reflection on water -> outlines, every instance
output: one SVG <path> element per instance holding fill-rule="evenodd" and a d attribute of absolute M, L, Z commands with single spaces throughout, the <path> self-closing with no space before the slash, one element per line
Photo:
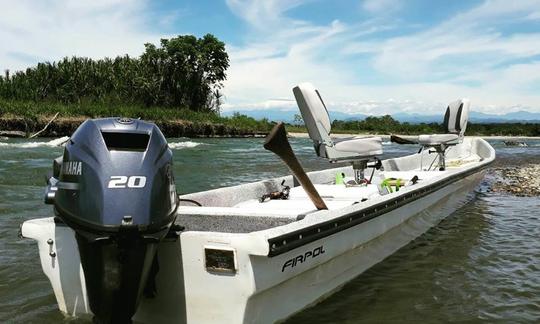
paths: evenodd
<path fill-rule="evenodd" d="M 320 304 L 302 312 L 290 319 L 288 323 L 429 322 L 472 322 L 480 320 L 510 322 L 540 322 L 540 216 L 538 198 L 515 197 L 499 193 L 487 193 L 479 189 L 474 200 L 451 215 L 438 225 L 348 284 L 342 290 Z M 41 270 L 36 244 L 32 241 L 17 239 L 19 224 L 28 219 L 49 216 L 52 208 L 43 204 L 44 177 L 50 170 L 53 159 L 61 154 L 62 149 L 45 145 L 23 145 L 30 141 L 9 139 L 0 148 L 0 322 L 25 322 L 54 323 L 59 321 L 80 322 L 76 319 L 65 318 L 58 310 L 50 284 Z M 179 192 L 187 193 L 254 181 L 285 174 L 288 170 L 276 157 L 262 148 L 263 139 L 170 139 L 174 151 L 175 175 Z M 540 141 L 528 141 L 529 147 L 505 147 L 502 141 L 491 141 L 497 151 L 496 166 L 537 162 L 540 155 Z M 316 156 L 308 139 L 291 139 L 292 145 L 307 170 L 334 167 Z M 417 146 L 384 145 L 385 157 L 398 156 L 417 152 Z M 38 143 L 47 140 L 31 140 Z"/>

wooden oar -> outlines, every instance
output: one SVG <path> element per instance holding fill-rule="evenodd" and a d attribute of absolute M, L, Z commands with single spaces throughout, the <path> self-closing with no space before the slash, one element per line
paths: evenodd
<path fill-rule="evenodd" d="M 295 155 L 290 145 L 286 135 L 284 124 L 281 122 L 276 124 L 269 134 L 265 138 L 264 148 L 278 155 L 287 166 L 304 189 L 309 197 L 315 205 L 317 209 L 328 209 L 326 205 L 315 188 L 313 184 L 305 172 Z"/>

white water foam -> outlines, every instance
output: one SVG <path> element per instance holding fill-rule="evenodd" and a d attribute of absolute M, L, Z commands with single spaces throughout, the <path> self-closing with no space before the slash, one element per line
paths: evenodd
<path fill-rule="evenodd" d="M 30 142 L 14 143 L 10 143 L 0 142 L 0 147 L 26 148 L 50 147 L 56 147 L 61 146 L 70 139 L 66 136 L 60 138 L 54 139 L 47 142 Z"/>
<path fill-rule="evenodd" d="M 190 141 L 186 141 L 184 142 L 176 142 L 168 143 L 169 147 L 172 149 L 179 149 L 192 148 L 196 147 L 200 145 L 206 145 L 203 143 L 196 142 Z"/>

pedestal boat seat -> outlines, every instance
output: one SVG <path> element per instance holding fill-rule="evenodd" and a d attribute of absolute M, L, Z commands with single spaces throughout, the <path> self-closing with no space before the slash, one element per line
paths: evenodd
<path fill-rule="evenodd" d="M 391 141 L 400 144 L 418 144 L 422 145 L 423 149 L 428 149 L 433 148 L 438 155 L 438 164 L 439 170 L 444 171 L 446 167 L 445 164 L 445 153 L 448 147 L 458 144 L 462 142 L 467 125 L 470 105 L 470 100 L 465 98 L 450 103 L 447 108 L 444 118 L 443 125 L 447 132 L 446 134 L 431 134 L 415 136 L 409 136 L 391 135 Z"/>
<path fill-rule="evenodd" d="M 310 83 L 302 83 L 292 89 L 310 137 L 313 142 L 315 150 L 318 156 L 329 160 L 330 163 L 341 162 L 348 162 L 352 164 L 354 170 L 356 184 L 361 184 L 364 180 L 364 170 L 367 166 L 368 161 L 383 153 L 382 144 L 382 138 L 373 136 L 360 136 L 338 139 L 333 140 L 330 136 L 331 128 L 331 123 L 326 106 L 318 90 Z"/>

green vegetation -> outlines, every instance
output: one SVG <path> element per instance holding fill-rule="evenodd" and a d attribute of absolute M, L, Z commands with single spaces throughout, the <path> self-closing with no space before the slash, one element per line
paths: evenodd
<path fill-rule="evenodd" d="M 367 133 L 384 134 L 405 134 L 403 135 L 414 134 L 445 133 L 442 124 L 433 123 L 427 124 L 424 123 L 418 124 L 400 123 L 399 121 L 395 120 L 389 115 L 379 117 L 371 116 L 363 120 L 355 121 L 339 121 L 337 120 L 332 123 L 332 128 L 334 128 L 341 131 L 350 132 L 362 131 Z"/>
<path fill-rule="evenodd" d="M 386 116 L 376 117 L 372 116 L 368 117 L 364 120 L 352 121 L 344 121 L 334 120 L 332 123 L 332 130 L 334 133 L 387 134 L 393 134 L 412 135 L 423 134 L 444 133 L 446 132 L 442 125 L 437 123 L 427 123 L 411 124 L 406 122 L 401 123 L 387 114 Z M 466 134 L 471 136 L 475 135 L 514 136 L 540 136 L 540 123 L 509 123 L 477 124 L 469 122 L 467 128 Z M 294 124 L 286 128 L 290 131 L 305 132 L 305 128 L 300 126 L 295 117 Z"/>
<path fill-rule="evenodd" d="M 477 136 L 483 135 L 506 136 L 527 136 L 536 137 L 540 136 L 540 123 L 508 123 L 486 124 L 479 124 L 469 123 L 466 134 L 470 136 L 476 135 Z"/>
<path fill-rule="evenodd" d="M 332 126 L 341 131 L 350 132 L 362 132 L 382 134 L 397 134 L 412 135 L 421 134 L 444 133 L 446 132 L 442 124 L 434 123 L 421 123 L 419 124 L 401 123 L 395 120 L 391 116 L 388 115 L 380 117 L 368 117 L 364 120 L 360 121 L 333 121 Z M 509 123 L 477 124 L 469 122 L 466 131 L 466 135 L 485 135 L 508 136 L 540 136 L 540 124 L 528 123 Z"/>
<path fill-rule="evenodd" d="M 65 58 L 58 62 L 46 62 L 11 75 L 8 70 L 0 80 L 0 98 L 7 100 L 77 104 L 87 107 L 100 107 L 94 104 L 112 105 L 158 107 L 210 112 L 218 112 L 222 99 L 221 88 L 226 76 L 225 72 L 229 65 L 229 60 L 224 43 L 209 34 L 201 38 L 190 36 L 180 36 L 170 39 L 162 39 L 159 47 L 152 44 L 145 44 L 145 51 L 140 57 L 134 58 L 127 56 L 95 60 L 79 57 Z"/>

